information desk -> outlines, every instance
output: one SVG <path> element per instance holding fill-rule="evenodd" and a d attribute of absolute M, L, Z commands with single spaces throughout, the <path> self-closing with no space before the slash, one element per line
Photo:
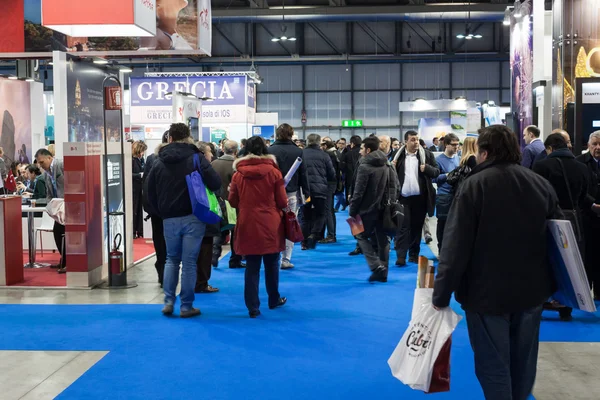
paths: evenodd
<path fill-rule="evenodd" d="M 22 282 L 24 279 L 22 241 L 21 218 L 22 206 L 21 197 L 15 196 L 2 196 L 0 199 L 0 286 L 12 285 Z"/>

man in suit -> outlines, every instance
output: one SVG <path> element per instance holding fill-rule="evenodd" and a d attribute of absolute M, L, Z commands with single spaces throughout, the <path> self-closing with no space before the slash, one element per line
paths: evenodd
<path fill-rule="evenodd" d="M 552 134 L 558 133 L 561 134 L 565 141 L 566 141 L 568 150 L 572 152 L 572 145 L 571 141 L 570 136 L 565 130 L 560 129 L 556 129 L 552 131 Z M 543 160 L 547 158 L 548 154 L 546 151 L 542 151 L 538 156 L 537 155 L 534 161 L 534 165 L 539 161 Z"/>
<path fill-rule="evenodd" d="M 35 155 L 38 164 L 45 172 L 46 194 L 46 199 L 49 203 L 54 198 L 64 199 L 64 171 L 63 162 L 53 157 L 51 152 L 42 148 L 37 151 Z M 55 221 L 53 229 L 53 233 L 56 246 L 61 256 L 60 264 L 58 266 L 58 273 L 66 273 L 66 256 L 64 253 L 63 240 L 65 233 L 65 226 Z"/>
<path fill-rule="evenodd" d="M 439 138 L 435 137 L 433 140 L 433 145 L 428 149 L 432 152 L 439 152 L 440 150 L 439 142 Z"/>
<path fill-rule="evenodd" d="M 531 169 L 537 156 L 541 153 L 545 151 L 545 147 L 540 137 L 540 130 L 536 126 L 530 125 L 525 128 L 523 132 L 523 137 L 526 144 L 527 145 L 523 151 L 523 156 L 522 160 L 521 165 L 529 169 Z"/>
<path fill-rule="evenodd" d="M 594 296 L 596 300 L 600 300 L 600 258 L 596 253 L 595 249 L 600 241 L 600 131 L 596 131 L 590 135 L 588 143 L 589 152 L 579 156 L 575 159 L 587 166 L 589 173 L 589 198 L 588 203 L 593 205 L 590 207 L 585 207 L 583 211 L 583 225 L 585 245 L 585 262 L 588 279 L 594 290 Z"/>
<path fill-rule="evenodd" d="M 395 247 L 397 255 L 396 265 L 400 267 L 406 266 L 406 255 L 409 254 L 409 262 L 417 263 L 420 250 L 421 235 L 426 215 L 434 216 L 436 194 L 431 181 L 441 174 L 436 161 L 432 152 L 420 146 L 417 131 L 408 131 L 405 135 L 405 146 L 398 152 L 394 161 L 399 181 L 400 194 L 399 201 L 405 206 L 405 215 L 404 222 L 395 239 Z"/>

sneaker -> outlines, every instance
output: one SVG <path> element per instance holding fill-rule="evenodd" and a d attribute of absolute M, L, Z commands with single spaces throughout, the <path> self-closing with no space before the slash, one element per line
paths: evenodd
<path fill-rule="evenodd" d="M 238 264 L 229 264 L 229 268 L 233 269 L 237 269 L 246 268 L 246 264 L 245 262 L 241 262 Z"/>
<path fill-rule="evenodd" d="M 386 269 L 385 267 L 380 265 L 372 271 L 372 273 L 368 280 L 371 283 L 376 282 L 380 282 L 384 283 L 387 282 Z"/>
<path fill-rule="evenodd" d="M 162 314 L 166 316 L 169 316 L 173 314 L 174 310 L 174 306 L 171 304 L 165 304 L 162 310 Z"/>
<path fill-rule="evenodd" d="M 180 317 L 183 318 L 190 318 L 196 316 L 201 315 L 201 311 L 199 309 L 193 308 L 192 309 L 184 311 L 182 310 L 180 313 Z"/>
<path fill-rule="evenodd" d="M 294 265 L 290 262 L 286 260 L 285 260 L 281 262 L 281 269 L 286 270 L 286 269 L 290 269 L 294 268 Z"/>

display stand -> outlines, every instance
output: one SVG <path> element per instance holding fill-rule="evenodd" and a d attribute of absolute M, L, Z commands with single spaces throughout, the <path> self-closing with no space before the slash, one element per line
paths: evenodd
<path fill-rule="evenodd" d="M 0 286 L 12 285 L 23 282 L 24 278 L 22 244 L 22 230 L 14 228 L 21 225 L 21 198 L 17 196 L 0 196 Z"/>
<path fill-rule="evenodd" d="M 108 280 L 107 284 L 100 285 L 100 288 L 111 289 L 124 289 L 136 287 L 138 283 L 132 282 L 128 283 L 127 276 L 127 270 L 129 254 L 127 245 L 125 240 L 122 252 L 120 247 L 123 238 L 127 238 L 126 210 L 125 203 L 126 194 L 125 169 L 125 153 L 122 120 L 122 100 L 121 83 L 116 76 L 107 76 L 103 83 L 104 103 L 104 170 L 106 230 L 106 238 L 105 243 L 108 256 Z M 117 154 L 109 151 L 109 146 L 117 143 L 109 143 L 109 138 L 114 138 L 109 132 L 118 132 L 118 142 L 121 151 Z"/>

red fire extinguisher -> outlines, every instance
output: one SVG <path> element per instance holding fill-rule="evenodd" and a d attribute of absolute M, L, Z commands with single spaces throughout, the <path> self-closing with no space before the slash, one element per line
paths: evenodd
<path fill-rule="evenodd" d="M 119 274 L 123 272 L 123 253 L 118 250 L 121 244 L 122 238 L 121 234 L 119 233 L 114 237 L 113 246 L 113 250 L 109 253 L 110 263 L 109 261 L 110 266 L 110 270 L 113 275 Z"/>

